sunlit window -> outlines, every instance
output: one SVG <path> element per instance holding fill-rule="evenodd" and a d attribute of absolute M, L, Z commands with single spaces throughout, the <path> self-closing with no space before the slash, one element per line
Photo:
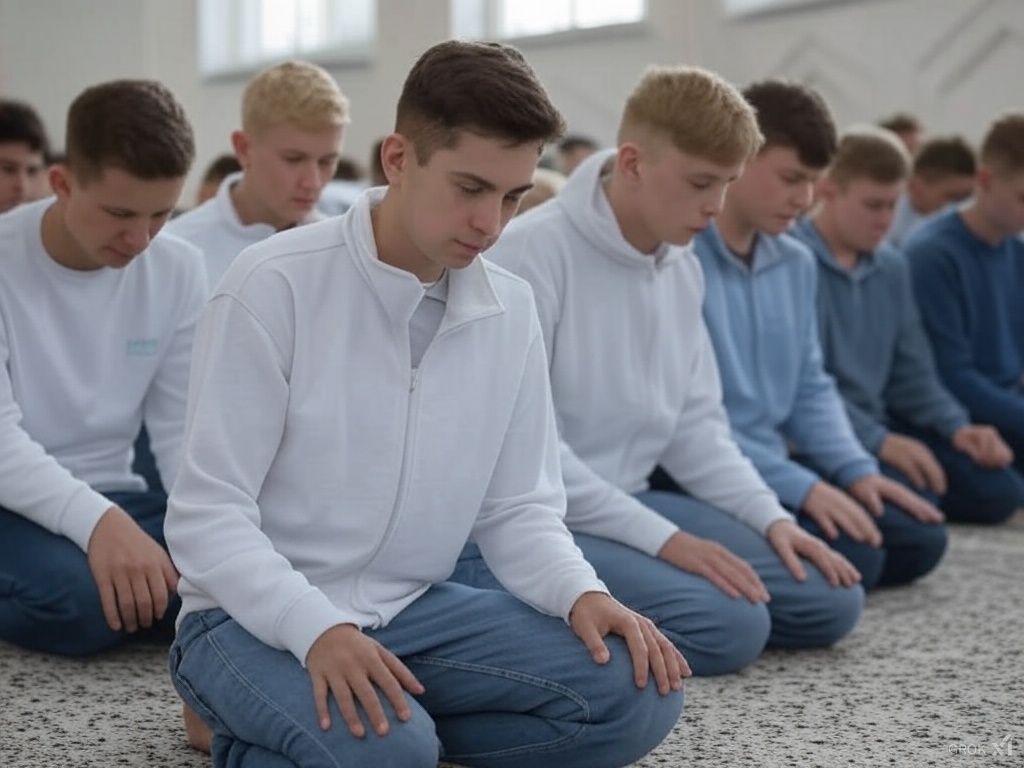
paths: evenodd
<path fill-rule="evenodd" d="M 376 36 L 376 0 L 198 0 L 199 69 L 206 76 L 251 71 L 268 63 L 288 57 L 298 57 L 331 63 L 368 54 Z"/>
<path fill-rule="evenodd" d="M 646 17 L 646 0 L 451 0 L 452 35 L 466 39 L 503 39 L 536 36 L 642 22 Z"/>
<path fill-rule="evenodd" d="M 839 0 L 724 0 L 725 10 L 729 15 L 750 15 L 790 9 L 798 7 L 824 4 L 836 2 Z"/>

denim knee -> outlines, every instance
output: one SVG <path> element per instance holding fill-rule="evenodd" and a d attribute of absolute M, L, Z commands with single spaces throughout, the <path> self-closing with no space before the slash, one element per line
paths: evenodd
<path fill-rule="evenodd" d="M 947 548 L 948 540 L 948 532 L 945 525 L 922 525 L 918 527 L 913 545 L 888 549 L 884 570 L 877 586 L 895 586 L 909 583 L 931 572 L 938 564 Z"/>
<path fill-rule="evenodd" d="M 849 587 L 832 587 L 823 581 L 819 589 L 802 591 L 800 602 L 794 606 L 794 610 L 785 612 L 772 610 L 773 625 L 769 646 L 789 648 L 811 648 L 831 646 L 847 635 L 853 629 L 860 617 L 864 606 L 864 590 L 859 584 Z"/>
<path fill-rule="evenodd" d="M 710 676 L 734 673 L 755 661 L 766 645 L 771 629 L 771 618 L 767 607 L 764 603 L 753 604 L 743 598 L 735 599 L 724 598 L 713 605 L 718 623 L 717 631 L 706 633 L 695 633 L 687 626 L 674 626 L 672 622 L 658 623 L 659 628 L 676 646 L 683 654 L 695 676 Z"/>
<path fill-rule="evenodd" d="M 110 628 L 104 617 L 94 583 L 84 584 L 64 584 L 58 593 L 37 597 L 18 593 L 1 598 L 4 604 L 0 609 L 0 637 L 15 644 L 33 651 L 73 657 L 82 657 L 92 655 L 117 645 L 124 637 L 124 633 Z"/>
<path fill-rule="evenodd" d="M 588 728 L 590 743 L 588 765 L 613 767 L 629 765 L 647 755 L 662 742 L 679 720 L 683 709 L 684 695 L 682 690 L 661 695 L 652 674 L 644 690 L 635 686 L 631 657 L 625 644 L 617 638 L 606 638 L 613 657 L 594 679 L 600 686 L 600 691 L 589 697 L 591 724 Z M 622 682 L 609 685 L 609 679 Z"/>
<path fill-rule="evenodd" d="M 1007 468 L 1001 471 L 975 472 L 972 478 L 973 482 L 951 483 L 949 493 L 942 499 L 941 508 L 950 521 L 981 525 L 997 525 L 1008 519 L 1019 507 L 1024 506 L 1024 480 L 1015 469 Z"/>

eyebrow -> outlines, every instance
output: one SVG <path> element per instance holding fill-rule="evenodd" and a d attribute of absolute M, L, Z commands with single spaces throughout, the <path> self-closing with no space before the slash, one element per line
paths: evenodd
<path fill-rule="evenodd" d="M 488 191 L 496 191 L 497 187 L 494 183 L 476 175 L 468 172 L 463 172 L 455 171 L 453 175 L 467 181 L 470 181 Z M 533 182 L 527 184 L 509 191 L 507 194 L 512 195 L 519 194 L 523 194 L 533 188 Z"/>

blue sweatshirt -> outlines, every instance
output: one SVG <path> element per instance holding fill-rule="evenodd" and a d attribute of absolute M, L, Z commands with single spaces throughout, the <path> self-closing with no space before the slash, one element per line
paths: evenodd
<path fill-rule="evenodd" d="M 909 238 L 904 247 L 923 324 L 930 339 L 937 367 L 946 386 L 967 408 L 974 422 L 991 424 L 1014 440 L 1024 440 L 1024 392 L 1020 386 L 1024 367 L 1024 314 L 1020 303 L 1024 293 L 1024 240 L 1010 236 L 994 247 L 977 237 L 965 224 L 958 210 L 940 215 L 922 226 Z"/>
<path fill-rule="evenodd" d="M 883 243 L 875 252 L 862 254 L 851 272 L 840 266 L 810 219 L 804 218 L 791 233 L 812 249 L 819 266 L 818 327 L 825 367 L 836 380 L 856 434 L 867 449 L 877 455 L 888 432 L 887 414 L 918 427 L 935 431 L 947 438 L 970 421 L 965 410 L 943 387 L 934 366 L 929 343 L 921 325 L 905 260 L 899 252 Z"/>
<path fill-rule="evenodd" d="M 799 510 L 819 475 L 790 458 L 790 446 L 820 468 L 828 480 L 842 487 L 879 470 L 874 458 L 862 447 L 852 429 L 833 379 L 823 370 L 816 320 L 817 268 L 812 254 L 792 236 L 758 236 L 751 267 L 731 253 L 713 224 L 695 240 L 695 250 L 704 270 L 706 287 L 704 313 L 719 364 L 725 404 L 738 443 L 785 505 Z"/>

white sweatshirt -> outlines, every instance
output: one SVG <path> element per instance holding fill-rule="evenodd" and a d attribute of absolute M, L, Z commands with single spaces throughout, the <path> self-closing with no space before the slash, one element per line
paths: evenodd
<path fill-rule="evenodd" d="M 222 276 L 236 256 L 247 247 L 263 240 L 276 233 L 275 227 L 265 223 L 244 224 L 239 217 L 231 198 L 231 188 L 242 179 L 243 173 L 239 172 L 227 176 L 220 185 L 214 197 L 170 221 L 165 227 L 166 231 L 183 239 L 198 247 L 204 253 L 210 289 L 215 289 Z M 324 215 L 314 209 L 302 224 L 320 221 Z"/>
<path fill-rule="evenodd" d="M 561 432 L 563 474 L 568 496 L 567 524 L 574 531 L 614 540 L 655 555 L 677 529 L 674 524 L 632 497 L 647 488 L 646 479 L 658 463 L 691 495 L 728 513 L 763 534 L 775 520 L 792 519 L 735 444 L 724 409 L 715 357 L 702 316 L 703 276 L 690 247 L 663 247 L 656 256 L 641 254 L 623 238 L 601 183 L 602 166 L 615 152 L 597 153 L 578 168 L 555 199 L 514 219 L 486 257 L 527 279 L 533 286 L 548 353 L 552 389 Z"/>
<path fill-rule="evenodd" d="M 94 526 L 111 503 L 103 492 L 145 490 L 144 480 L 131 472 L 132 446 L 144 419 L 161 477 L 169 484 L 177 470 L 183 431 L 191 344 L 196 321 L 208 293 L 201 254 L 187 243 L 162 233 L 125 269 L 71 270 L 60 265 L 42 248 L 41 221 L 53 198 L 15 208 L 0 219 L 0 505 L 20 514 L 56 534 L 66 536 L 85 551 Z"/>
<path fill-rule="evenodd" d="M 171 494 L 165 528 L 169 548 L 181 575 L 182 614 L 219 606 L 262 642 L 289 651 L 303 663 L 314 640 L 335 624 L 382 627 L 433 584 L 449 577 L 465 542 L 472 535 L 496 575 L 511 592 L 544 613 L 566 617 L 575 600 L 586 591 L 606 591 L 573 542 L 563 522 L 565 498 L 542 339 L 529 285 L 481 259 L 450 275 L 444 320 L 415 371 L 410 364 L 409 320 L 425 293 L 416 276 L 380 262 L 376 254 L 369 211 L 385 190 L 370 190 L 343 216 L 282 233 L 244 251 L 227 272 L 201 320 L 197 334 L 182 470 Z"/>

